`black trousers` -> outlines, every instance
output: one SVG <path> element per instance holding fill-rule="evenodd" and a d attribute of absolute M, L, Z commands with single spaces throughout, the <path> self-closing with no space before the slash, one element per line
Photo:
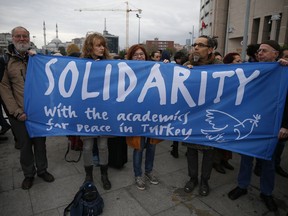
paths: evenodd
<path fill-rule="evenodd" d="M 214 155 L 214 149 L 206 149 L 202 150 L 203 154 L 201 169 L 201 180 L 207 181 L 211 178 L 210 177 L 212 170 Z M 187 155 L 188 169 L 188 173 L 192 181 L 198 181 L 198 154 L 200 150 L 189 147 L 187 147 Z"/>
<path fill-rule="evenodd" d="M 14 131 L 17 141 L 21 147 L 20 152 L 20 163 L 25 177 L 33 177 L 36 173 L 39 175 L 45 172 L 48 166 L 47 158 L 46 153 L 46 137 L 38 137 L 30 138 L 25 125 L 25 122 L 19 121 L 13 117 L 9 117 L 9 120 Z"/>

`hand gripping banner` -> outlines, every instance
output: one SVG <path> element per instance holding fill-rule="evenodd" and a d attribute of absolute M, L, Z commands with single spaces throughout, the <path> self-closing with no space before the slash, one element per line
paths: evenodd
<path fill-rule="evenodd" d="M 152 137 L 167 140 L 181 141 L 211 146 L 265 159 L 270 159 L 274 150 L 281 125 L 288 84 L 288 69 L 278 63 L 249 63 L 225 65 L 212 65 L 195 67 L 191 69 L 171 63 L 143 61 L 105 60 L 98 61 L 70 57 L 35 55 L 29 59 L 25 88 L 25 111 L 28 117 L 26 124 L 30 137 L 74 135 L 89 136 L 93 135 L 138 136 Z"/>

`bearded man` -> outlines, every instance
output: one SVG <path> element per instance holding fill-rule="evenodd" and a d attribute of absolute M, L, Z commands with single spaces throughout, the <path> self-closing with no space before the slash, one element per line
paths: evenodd
<path fill-rule="evenodd" d="M 27 117 L 24 111 L 24 87 L 29 54 L 33 54 L 30 48 L 30 34 L 28 30 L 22 26 L 18 26 L 13 29 L 11 33 L 12 35 L 12 43 L 8 47 L 7 55 L 9 55 L 9 60 L 0 84 L 0 93 L 4 103 L 8 111 L 8 117 L 14 132 L 14 135 L 19 143 L 20 149 L 20 163 L 25 177 L 22 183 L 22 189 L 26 190 L 31 188 L 33 184 L 35 173 L 46 182 L 53 182 L 54 178 L 47 170 L 48 165 L 46 153 L 46 137 L 35 137 L 31 138 L 28 133 L 25 124 L 25 122 L 29 116 Z"/>

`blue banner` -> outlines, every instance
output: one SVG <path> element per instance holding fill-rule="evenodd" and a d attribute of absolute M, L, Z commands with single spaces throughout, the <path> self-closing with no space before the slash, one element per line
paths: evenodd
<path fill-rule="evenodd" d="M 182 141 L 212 146 L 265 159 L 270 159 L 277 142 L 277 136 L 281 125 L 282 117 L 287 91 L 288 69 L 276 63 L 259 63 L 200 66 L 193 69 L 170 63 L 143 61 L 106 60 L 98 61 L 69 57 L 36 55 L 29 58 L 28 68 L 25 85 L 25 111 L 28 117 L 26 124 L 31 137 L 46 136 L 79 135 L 83 136 L 94 135 L 143 136 L 169 140 Z"/>

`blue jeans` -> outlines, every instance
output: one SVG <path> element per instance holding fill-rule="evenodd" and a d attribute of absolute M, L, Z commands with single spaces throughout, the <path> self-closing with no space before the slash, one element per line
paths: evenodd
<path fill-rule="evenodd" d="M 259 159 L 260 164 L 261 168 L 260 185 L 260 189 L 261 193 L 268 196 L 272 195 L 273 189 L 274 189 L 275 175 L 274 157 L 273 156 L 272 160 L 267 160 Z M 252 172 L 253 162 L 254 157 L 249 156 L 245 155 L 241 155 L 241 161 L 240 168 L 238 176 L 238 186 L 243 189 L 245 189 L 249 186 L 251 179 Z"/>
<path fill-rule="evenodd" d="M 141 137 L 141 144 L 140 149 L 134 149 L 133 156 L 133 166 L 135 177 L 142 176 L 142 167 L 141 169 L 143 153 L 144 148 L 146 148 L 145 161 L 145 173 L 149 173 L 153 170 L 154 158 L 155 154 L 156 146 L 155 144 L 150 144 L 148 139 L 148 142 L 146 137 Z"/>

